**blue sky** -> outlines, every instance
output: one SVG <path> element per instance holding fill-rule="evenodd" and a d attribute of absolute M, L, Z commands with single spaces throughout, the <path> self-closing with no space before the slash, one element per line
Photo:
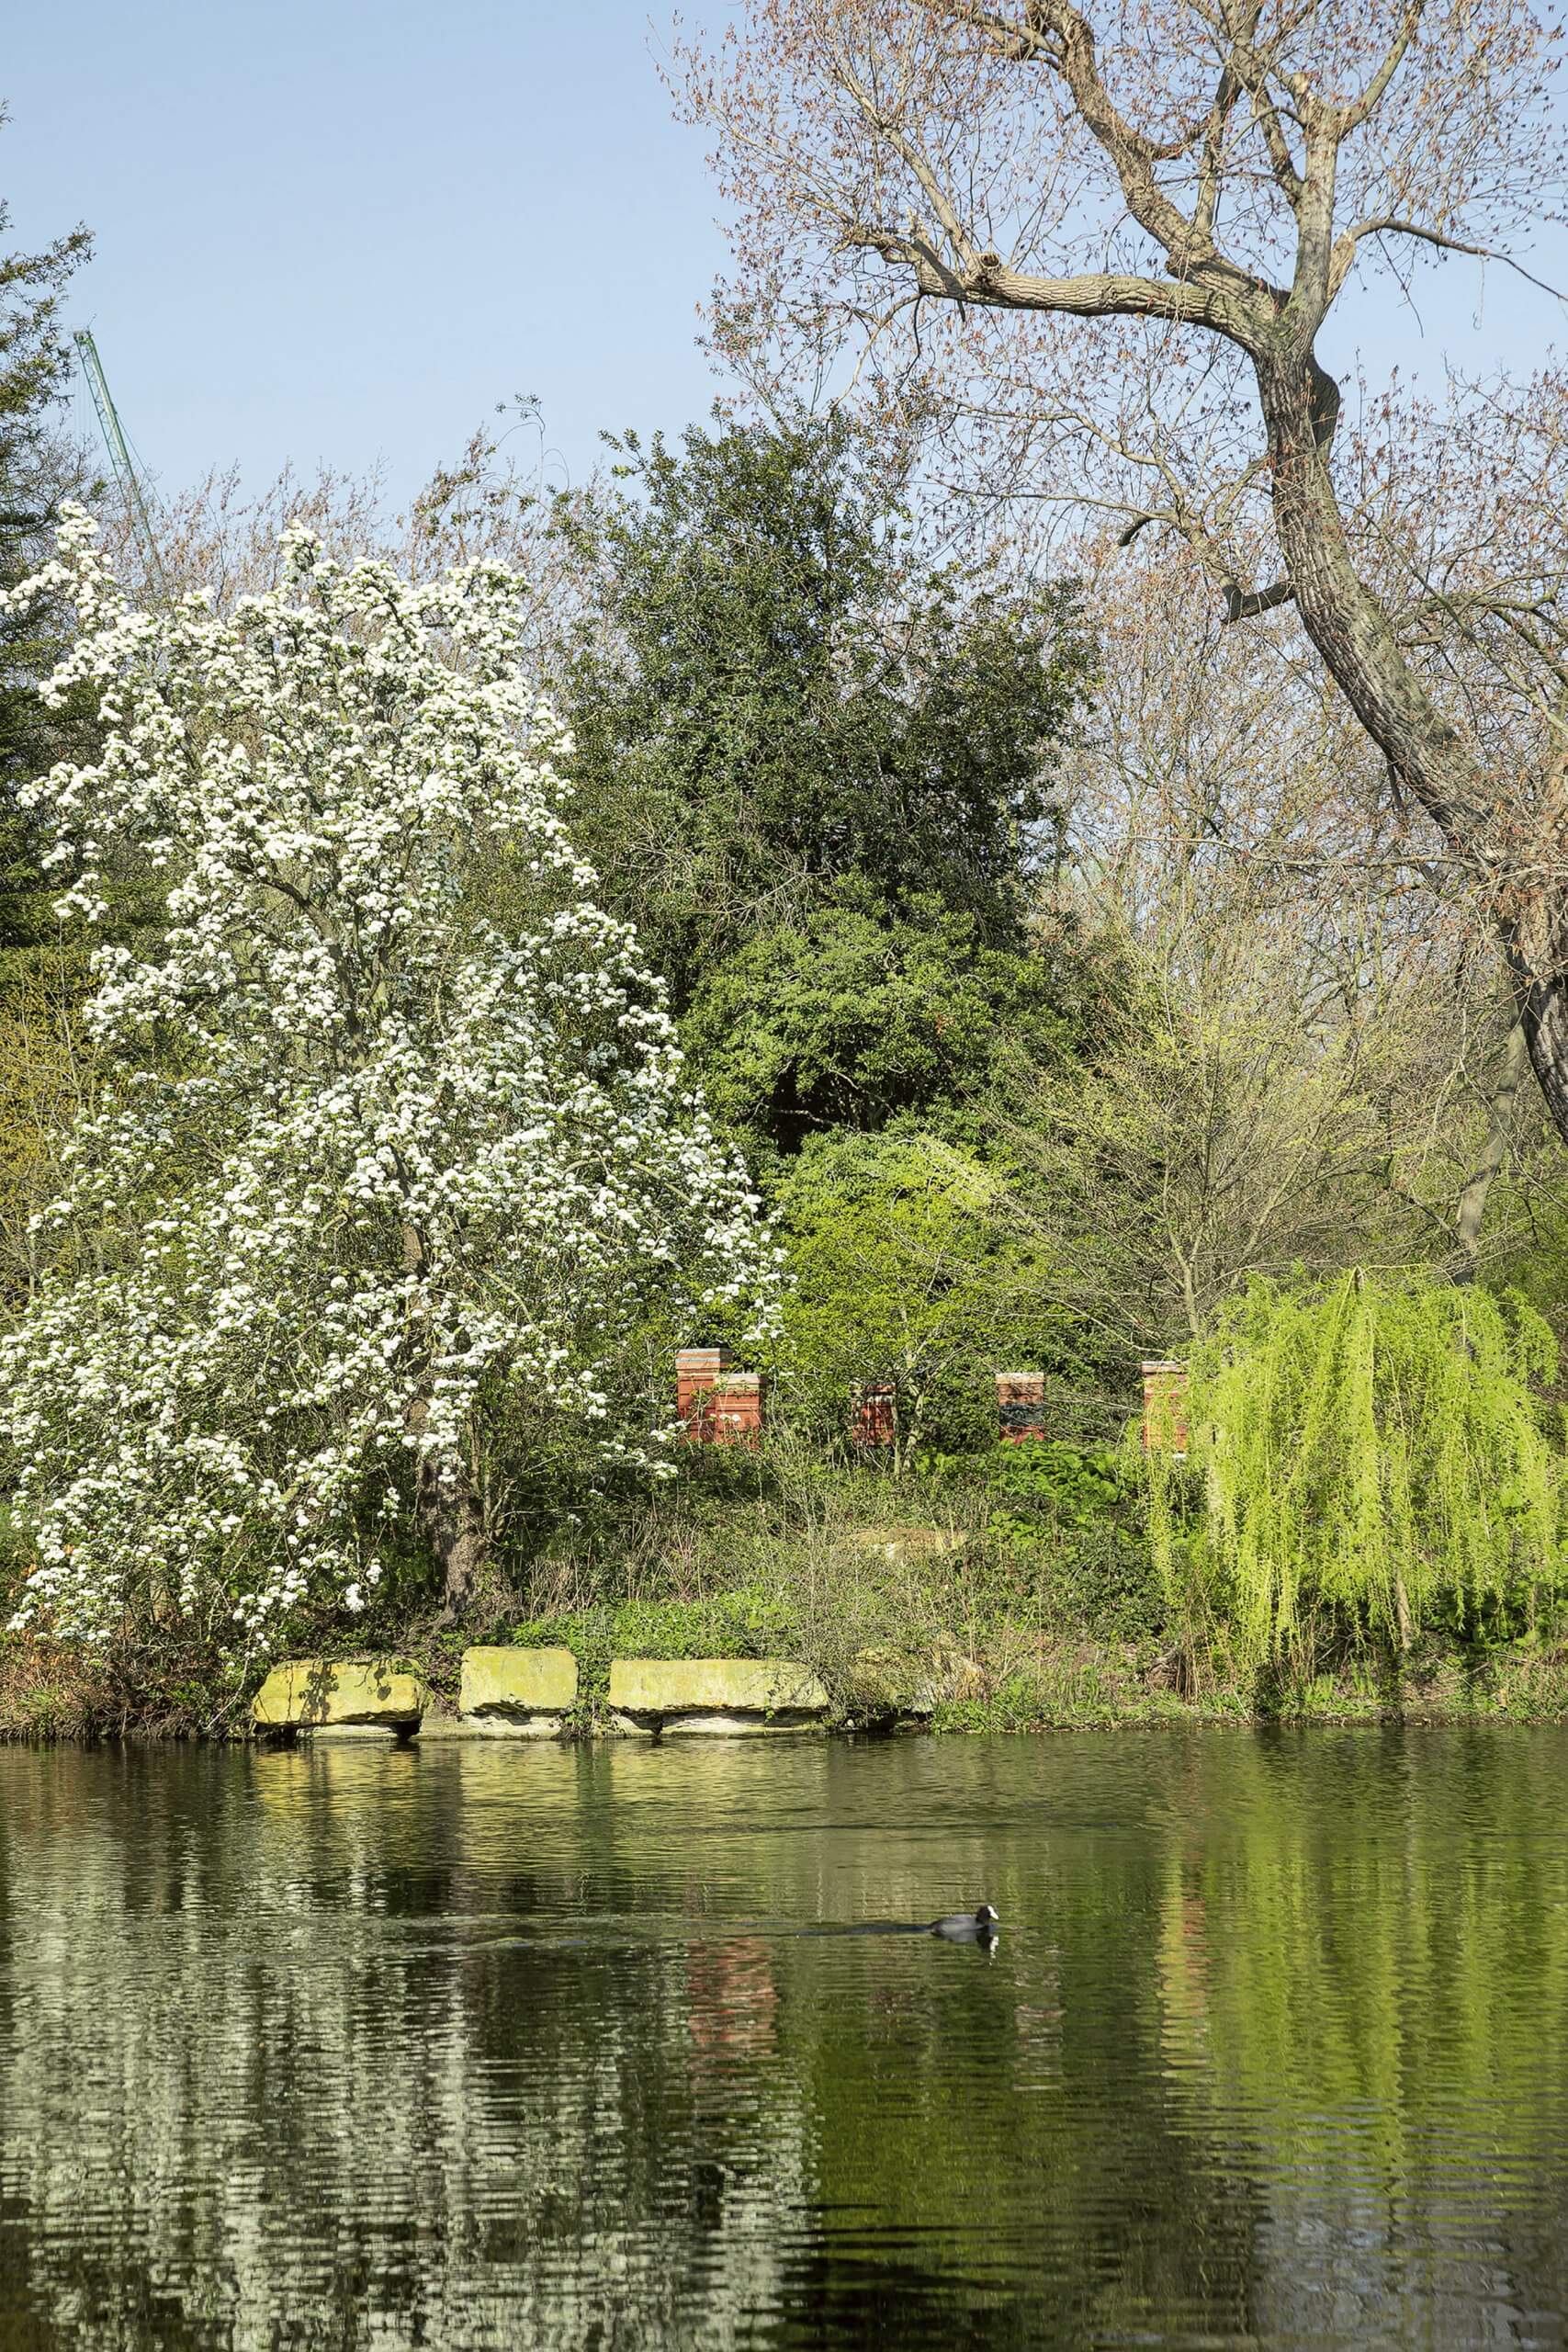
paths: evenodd
<path fill-rule="evenodd" d="M 381 458 L 393 493 L 405 494 L 512 393 L 538 395 L 551 441 L 579 477 L 593 463 L 601 425 L 676 426 L 705 413 L 717 385 L 696 340 L 696 311 L 724 257 L 700 135 L 673 121 L 657 73 L 646 0 L 154 0 L 151 9 L 73 0 L 12 23 L 0 72 L 12 121 L 0 137 L 0 186 L 13 205 L 16 242 L 37 244 L 82 218 L 96 231 L 98 251 L 71 299 L 71 324 L 92 323 L 126 424 L 159 485 L 169 492 L 232 459 L 258 488 L 286 458 L 358 470 Z M 1344 323 L 1326 356 L 1346 366 L 1358 340 L 1376 374 L 1393 360 L 1432 375 L 1446 349 L 1469 366 L 1531 366 L 1562 328 L 1560 306 L 1500 272 L 1458 264 L 1423 277 L 1420 321 L 1385 300 Z"/>
<path fill-rule="evenodd" d="M 593 461 L 601 424 L 678 424 L 706 411 L 716 384 L 696 344 L 696 310 L 722 259 L 701 138 L 674 123 L 653 62 L 646 5 L 547 6 L 536 0 L 155 0 L 150 8 L 74 0 L 12 21 L 0 74 L 11 120 L 0 137 L 0 186 L 13 206 L 15 242 L 37 243 L 82 218 L 96 232 L 96 255 L 71 298 L 71 323 L 93 325 L 115 396 L 140 452 L 165 489 L 234 458 L 257 482 L 287 458 L 358 468 L 381 456 L 400 492 L 460 448 L 473 424 L 514 391 L 539 395 L 551 437 L 579 472 Z"/>

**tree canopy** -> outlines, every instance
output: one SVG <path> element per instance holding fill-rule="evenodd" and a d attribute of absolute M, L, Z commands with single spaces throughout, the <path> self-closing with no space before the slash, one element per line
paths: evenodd
<path fill-rule="evenodd" d="M 59 309 L 65 286 L 88 252 L 88 234 L 78 227 L 41 251 L 0 253 L 0 591 L 17 587 L 46 557 L 62 499 L 82 488 L 80 459 L 64 446 L 59 428 L 58 404 L 69 374 L 70 356 L 61 330 Z M 48 889 L 40 883 L 34 826 L 20 811 L 17 796 L 23 785 L 52 763 L 62 741 L 62 713 L 46 706 L 39 689 L 61 650 L 60 615 L 47 601 L 29 599 L 0 606 L 0 952 L 29 945 L 50 920 Z M 9 225 L 8 208 L 0 203 L 0 240 Z"/>
<path fill-rule="evenodd" d="M 1201 1496 L 1185 1496 L 1161 1441 L 1147 1452 L 1156 1558 L 1175 1597 L 1200 1595 L 1224 1618 L 1244 1657 L 1311 1661 L 1323 1641 L 1349 1625 L 1401 1649 L 1441 1611 L 1459 1628 L 1512 1627 L 1557 1590 L 1561 1578 L 1562 1452 L 1539 1390 L 1557 1374 L 1557 1344 L 1542 1318 L 1517 1295 L 1499 1301 L 1479 1288 L 1384 1277 L 1357 1269 L 1314 1291 L 1292 1293 L 1260 1281 L 1220 1312 L 1193 1351 L 1187 1409 L 1190 1464 Z"/>
<path fill-rule="evenodd" d="M 1376 752 L 1363 804 L 1369 837 L 1391 796 L 1404 813 L 1410 872 L 1437 861 L 1464 880 L 1474 921 L 1501 952 L 1538 1083 L 1560 1134 L 1568 1138 L 1568 715 L 1564 709 L 1563 460 L 1568 449 L 1568 379 L 1551 362 L 1529 383 L 1452 381 L 1437 407 L 1388 382 L 1351 417 L 1325 353 L 1348 293 L 1405 294 L 1411 271 L 1434 259 L 1495 262 L 1533 278 L 1525 256 L 1562 186 L 1563 135 L 1546 95 L 1559 62 L 1556 25 L 1518 0 L 1255 0 L 1214 9 L 1204 0 L 747 0 L 716 55 L 691 40 L 681 53 L 687 106 L 715 130 L 739 270 L 720 301 L 720 339 L 775 393 L 852 360 L 862 400 L 885 426 L 932 419 L 944 499 L 960 484 L 982 532 L 1002 514 L 1015 536 L 1066 504 L 1112 524 L 1130 565 L 1173 547 L 1200 564 L 1213 602 L 1232 625 L 1287 615 Z"/>
<path fill-rule="evenodd" d="M 570 526 L 601 570 L 604 606 L 579 673 L 587 695 L 570 712 L 590 831 L 635 811 L 633 838 L 615 837 L 632 873 L 649 848 L 658 861 L 648 911 L 680 1003 L 697 983 L 694 950 L 722 954 L 769 920 L 818 905 L 846 876 L 864 879 L 886 904 L 933 887 L 1002 929 L 1016 919 L 1021 836 L 1046 816 L 1049 753 L 1081 687 L 1083 651 L 1065 591 L 1009 604 L 965 597 L 957 576 L 918 566 L 892 490 L 839 425 L 808 422 L 789 429 L 689 430 L 677 451 L 660 439 L 622 444 L 636 494 L 600 499 Z"/>
<path fill-rule="evenodd" d="M 577 838 L 600 865 L 613 903 L 634 921 L 728 1115 L 787 1148 L 824 1124 L 870 1126 L 953 1085 L 981 1031 L 1044 999 L 1056 982 L 1029 968 L 1029 879 L 1053 843 L 1053 769 L 1092 676 L 1092 648 L 1071 585 L 1015 593 L 922 559 L 891 484 L 841 424 L 807 420 L 787 427 L 746 428 L 621 446 L 629 485 L 562 519 L 587 576 L 570 710 Z"/>
<path fill-rule="evenodd" d="M 54 563 L 11 595 L 68 599 L 79 631 L 44 691 L 50 704 L 85 687 L 106 725 L 98 757 L 58 765 L 24 789 L 73 873 L 68 901 L 89 925 L 103 921 L 106 846 L 130 842 L 162 879 L 164 920 L 156 937 L 99 949 L 88 1022 L 101 1057 L 100 1100 L 75 1122 L 57 1197 L 44 1215 L 53 1258 L 0 1344 L 0 1430 L 15 1453 L 15 1510 L 38 1548 L 21 1613 L 97 1639 L 155 1615 L 262 1647 L 307 1599 L 362 1607 L 400 1544 L 426 1545 L 454 1608 L 469 1598 L 491 1541 L 506 1531 L 508 1432 L 562 1416 L 595 1433 L 601 1457 L 659 1459 L 608 1411 L 615 1348 L 652 1300 L 767 1304 L 771 1261 L 741 1168 L 719 1148 L 690 1091 L 669 1018 L 625 925 L 601 910 L 560 818 L 553 725 L 518 675 L 523 593 L 509 572 L 480 563 L 416 586 L 375 561 L 340 567 L 304 532 L 290 536 L 285 586 L 215 618 L 199 594 L 150 615 L 130 607 L 74 509 Z M 521 869 L 512 928 L 474 916 L 469 884 L 487 854 Z"/>

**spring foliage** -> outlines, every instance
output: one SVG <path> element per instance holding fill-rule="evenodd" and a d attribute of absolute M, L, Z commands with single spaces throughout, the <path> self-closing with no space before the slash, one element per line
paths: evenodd
<path fill-rule="evenodd" d="M 1305 1656 L 1314 1630 L 1348 1620 L 1402 1646 L 1438 1615 L 1472 1628 L 1499 1608 L 1513 1617 L 1561 1579 L 1561 1454 L 1533 1386 L 1556 1374 L 1557 1346 L 1542 1317 L 1516 1297 L 1501 1303 L 1482 1289 L 1352 1274 L 1303 1298 L 1259 1281 L 1219 1317 L 1191 1355 L 1186 1471 L 1157 1443 L 1147 1457 L 1156 1560 L 1173 1599 L 1209 1601 L 1228 1618 L 1233 1643 L 1251 1660 Z"/>
<path fill-rule="evenodd" d="M 94 764 L 62 764 L 29 789 L 71 879 L 62 905 L 101 923 L 105 857 L 130 847 L 159 879 L 167 920 L 152 936 L 99 949 L 88 1019 L 104 1074 L 102 1098 L 72 1136 L 62 1192 L 43 1216 L 51 1265 L 0 1350 L 0 1429 L 16 1464 L 15 1511 L 38 1550 L 19 1621 L 97 1638 L 148 1617 L 220 1627 L 264 1649 L 303 1600 L 362 1606 L 395 1548 L 442 1522 L 441 1502 L 486 1518 L 486 1451 L 508 1417 L 563 1413 L 625 1453 L 607 1409 L 605 1362 L 637 1314 L 694 1297 L 765 1312 L 770 1255 L 741 1168 L 716 1147 L 629 928 L 603 912 L 560 820 L 552 726 L 520 680 L 521 582 L 496 566 L 468 565 L 417 588 L 377 562 L 340 568 L 306 532 L 290 535 L 284 586 L 216 618 L 199 595 L 152 614 L 129 605 L 75 509 L 54 562 L 25 590 L 73 605 L 80 631 L 46 692 L 93 694 L 104 731 Z M 510 859 L 521 913 L 504 931 L 473 913 L 476 865 Z"/>

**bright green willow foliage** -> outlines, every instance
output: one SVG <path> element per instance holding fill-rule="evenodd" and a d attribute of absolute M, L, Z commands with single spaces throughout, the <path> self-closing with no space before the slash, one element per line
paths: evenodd
<path fill-rule="evenodd" d="M 1530 1385 L 1555 1375 L 1558 1348 L 1545 1321 L 1517 1295 L 1502 1303 L 1481 1289 L 1350 1273 L 1325 1290 L 1298 1298 L 1259 1281 L 1224 1313 L 1191 1357 L 1189 1401 L 1190 1451 L 1185 1475 L 1158 1446 L 1148 1455 L 1149 1521 L 1156 1562 L 1172 1599 L 1208 1600 L 1229 1618 L 1233 1643 L 1255 1661 L 1301 1653 L 1321 1616 L 1350 1620 L 1403 1645 L 1438 1611 L 1474 1625 L 1487 1604 L 1524 1611 L 1561 1578 L 1560 1503 L 1562 1458 Z M 1201 1524 L 1188 1527 L 1201 1491 Z"/>

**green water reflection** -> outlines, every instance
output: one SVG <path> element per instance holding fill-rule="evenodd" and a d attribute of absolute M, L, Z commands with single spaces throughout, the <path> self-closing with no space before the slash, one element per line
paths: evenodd
<path fill-rule="evenodd" d="M 383 1751 L 355 1746 L 293 1754 L 0 1752 L 0 2352 L 47 2346 L 1201 2343 L 1562 2343 L 1568 2290 L 1568 1736 L 1485 1732 L 1106 1735 L 1046 1740 Z M 818 1926 L 929 1917 L 987 1895 L 1004 1915 L 996 1953 L 908 1936 L 818 1936 Z"/>

